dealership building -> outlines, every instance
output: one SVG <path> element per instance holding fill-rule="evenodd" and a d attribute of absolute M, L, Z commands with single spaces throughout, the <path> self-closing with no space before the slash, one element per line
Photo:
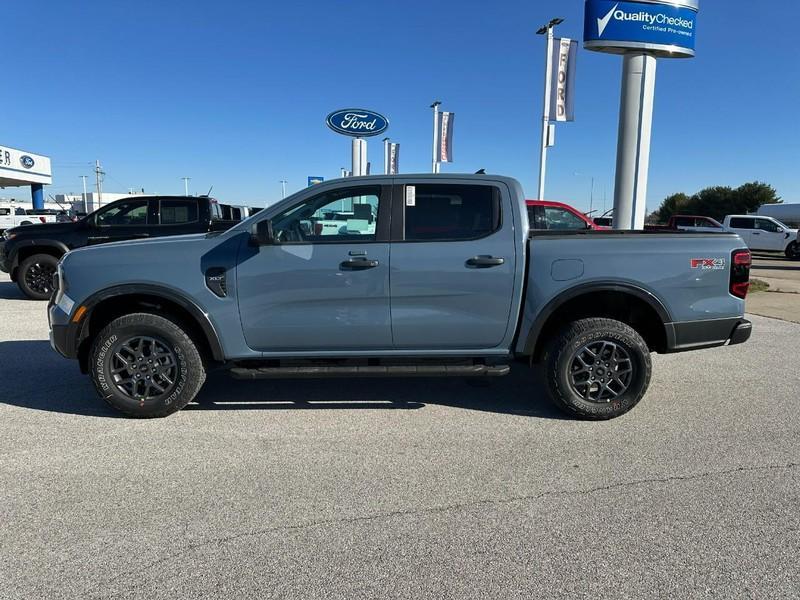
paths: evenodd
<path fill-rule="evenodd" d="M 5 146 L 0 146 L 0 188 L 30 186 L 33 209 L 44 209 L 44 185 L 52 184 L 51 158 L 37 154 Z"/>

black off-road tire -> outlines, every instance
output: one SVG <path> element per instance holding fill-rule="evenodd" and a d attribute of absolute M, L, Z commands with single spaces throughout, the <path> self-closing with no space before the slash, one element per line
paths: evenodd
<path fill-rule="evenodd" d="M 645 341 L 633 328 L 622 322 L 605 318 L 589 318 L 575 321 L 565 326 L 552 342 L 547 352 L 545 363 L 545 379 L 552 400 L 557 407 L 571 415 L 590 420 L 604 420 L 616 418 L 631 410 L 643 397 L 649 385 L 652 369 L 649 349 Z M 576 354 L 584 347 L 604 341 L 617 345 L 629 356 L 632 371 L 627 389 L 616 397 L 602 401 L 588 400 L 579 393 L 570 378 Z"/>
<path fill-rule="evenodd" d="M 35 254 L 23 260 L 18 269 L 17 276 L 17 283 L 19 288 L 27 297 L 37 300 L 49 300 L 53 290 L 53 276 L 56 271 L 59 259 L 49 254 Z"/>
<path fill-rule="evenodd" d="M 206 375 L 204 363 L 195 343 L 176 320 L 149 313 L 134 313 L 117 318 L 109 323 L 93 341 L 90 357 L 90 374 L 100 396 L 113 407 L 129 416 L 140 418 L 164 417 L 180 410 L 192 401 L 203 385 Z M 141 377 L 149 376 L 147 347 L 149 343 L 151 349 L 150 357 L 156 357 L 151 348 L 161 348 L 172 356 L 161 358 L 152 358 L 157 364 L 160 359 L 166 364 L 175 364 L 174 369 L 162 367 L 172 382 L 171 387 L 165 385 L 163 374 L 158 382 L 166 389 L 152 398 L 137 398 L 135 390 L 130 393 L 125 391 L 121 378 L 130 378 L 133 372 Z M 130 370 L 126 369 L 116 375 L 113 371 L 122 364 L 135 364 L 143 366 Z M 136 358 L 130 349 L 138 347 L 131 340 L 151 340 L 138 344 L 143 358 Z"/>
<path fill-rule="evenodd" d="M 785 254 L 788 259 L 800 259 L 800 245 L 796 241 L 789 244 L 785 250 Z"/>

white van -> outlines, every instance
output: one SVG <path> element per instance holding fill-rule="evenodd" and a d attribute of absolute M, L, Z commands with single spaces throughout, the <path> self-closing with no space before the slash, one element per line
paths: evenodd
<path fill-rule="evenodd" d="M 800 258 L 800 239 L 798 235 L 798 229 L 793 229 L 773 217 L 754 215 L 727 215 L 724 220 L 724 227 L 740 235 L 749 248 L 753 250 L 784 252 L 788 258 Z"/>

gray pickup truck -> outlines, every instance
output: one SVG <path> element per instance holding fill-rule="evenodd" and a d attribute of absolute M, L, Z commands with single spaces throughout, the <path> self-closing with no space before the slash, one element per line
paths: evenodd
<path fill-rule="evenodd" d="M 751 255 L 738 235 L 726 233 L 575 231 L 530 232 L 524 194 L 517 180 L 491 175 L 413 175 L 352 178 L 330 181 L 296 193 L 225 232 L 116 243 L 70 251 L 59 263 L 49 314 L 52 346 L 91 376 L 100 395 L 117 409 L 135 417 L 160 417 L 181 409 L 197 395 L 210 368 L 225 368 L 235 378 L 422 376 L 494 377 L 507 374 L 513 362 L 527 368 L 541 363 L 552 401 L 571 414 L 588 419 L 611 419 L 633 408 L 645 394 L 651 375 L 650 352 L 675 352 L 745 342 L 752 326 L 743 318 Z"/>

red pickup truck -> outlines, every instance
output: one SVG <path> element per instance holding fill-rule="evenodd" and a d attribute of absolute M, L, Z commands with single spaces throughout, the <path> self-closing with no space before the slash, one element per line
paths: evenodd
<path fill-rule="evenodd" d="M 537 200 L 526 200 L 530 226 L 534 230 L 602 230 L 607 228 L 596 225 L 582 213 L 569 205 L 560 202 Z"/>

